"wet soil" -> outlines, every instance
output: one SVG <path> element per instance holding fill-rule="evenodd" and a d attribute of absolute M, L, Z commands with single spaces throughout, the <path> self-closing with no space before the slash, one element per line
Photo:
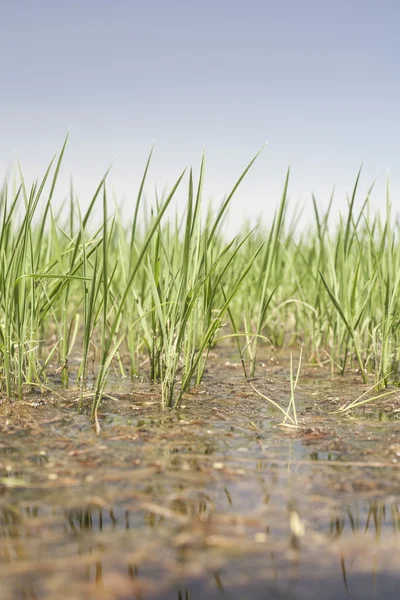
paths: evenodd
<path fill-rule="evenodd" d="M 350 599 L 399 598 L 400 581 L 400 401 L 396 394 L 343 415 L 331 413 L 346 401 L 355 399 L 366 389 L 356 377 L 339 378 L 320 368 L 305 368 L 296 393 L 299 429 L 281 427 L 282 415 L 254 392 L 237 366 L 216 358 L 200 388 L 187 395 L 180 411 L 160 411 L 160 388 L 139 382 L 112 389 L 99 410 L 101 433 L 97 436 L 90 421 L 89 405 L 77 413 L 78 392 L 30 394 L 21 401 L 2 400 L 0 407 L 0 578 L 2 599 L 198 600 L 203 599 Z M 287 363 L 261 366 L 254 387 L 286 406 L 290 391 Z"/>

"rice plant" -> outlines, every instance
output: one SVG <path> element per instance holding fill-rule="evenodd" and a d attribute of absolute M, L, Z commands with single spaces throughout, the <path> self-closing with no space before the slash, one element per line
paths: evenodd
<path fill-rule="evenodd" d="M 147 183 L 153 150 L 148 156 L 134 204 L 128 213 L 125 207 L 110 210 L 108 172 L 103 176 L 83 214 L 72 185 L 68 201 L 60 212 L 57 183 L 67 145 L 67 138 L 58 156 L 54 156 L 41 179 L 28 185 L 19 165 L 15 177 L 17 186 L 5 181 L 0 193 L 0 388 L 6 395 L 20 397 L 32 387 L 79 385 L 82 395 L 92 393 L 94 419 L 110 377 L 142 377 L 161 384 L 162 406 L 178 407 L 191 386 L 201 384 L 211 349 L 229 341 L 237 350 L 245 377 L 254 377 L 259 359 L 272 345 L 290 350 L 301 346 L 310 361 L 330 364 L 332 373 L 357 372 L 362 381 L 370 383 L 377 391 L 399 382 L 400 266 L 399 221 L 392 216 L 389 180 L 386 191 L 386 213 L 372 213 L 368 193 L 359 212 L 355 209 L 361 171 L 357 175 L 345 215 L 334 215 L 334 194 L 323 212 L 316 198 L 309 199 L 313 215 L 305 230 L 298 225 L 296 207 L 288 206 L 289 170 L 285 180 L 281 198 L 270 228 L 260 223 L 251 231 L 245 226 L 229 239 L 223 225 L 232 198 L 245 177 L 251 177 L 251 168 L 259 153 L 248 163 L 217 212 L 204 209 L 203 189 L 206 170 L 204 154 L 197 174 L 193 168 L 183 171 L 167 194 L 148 198 Z M 178 189 L 186 192 L 185 212 L 177 213 L 174 203 Z M 297 422 L 293 387 L 290 408 L 285 413 L 285 420 Z M 93 227 L 93 215 L 101 215 L 101 222 Z"/>

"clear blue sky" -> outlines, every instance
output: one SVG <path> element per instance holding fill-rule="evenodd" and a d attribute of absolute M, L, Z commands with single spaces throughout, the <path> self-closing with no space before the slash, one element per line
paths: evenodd
<path fill-rule="evenodd" d="M 203 146 L 206 150 L 208 163 L 207 192 L 219 203 L 242 169 L 264 142 L 269 144 L 237 196 L 233 209 L 233 221 L 238 223 L 244 214 L 254 216 L 262 210 L 268 217 L 279 196 L 287 166 L 292 165 L 290 198 L 308 205 L 312 189 L 324 204 L 334 183 L 337 187 L 337 209 L 344 207 L 344 192 L 351 188 L 361 161 L 364 165 L 362 191 L 376 178 L 375 204 L 383 201 L 386 172 L 390 169 L 394 207 L 400 211 L 400 112 L 399 43 L 400 3 L 396 0 L 246 0 L 206 0 L 199 2 L 168 0 L 18 0 L 0 2 L 1 95 L 0 178 L 17 151 L 29 177 L 38 177 L 70 127 L 71 139 L 63 173 L 66 182 L 71 171 L 84 202 L 110 162 L 115 159 L 110 182 L 119 196 L 133 197 L 148 151 L 155 141 L 156 154 L 150 179 L 162 186 L 173 181 L 185 165 L 198 165 Z"/>

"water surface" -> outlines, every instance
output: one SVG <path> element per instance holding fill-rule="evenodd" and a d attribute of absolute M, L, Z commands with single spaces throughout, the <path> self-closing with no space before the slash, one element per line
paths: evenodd
<path fill-rule="evenodd" d="M 61 400 L 58 395 L 28 395 L 22 403 L 3 400 L 0 409 L 0 574 L 3 599 L 167 599 L 336 599 L 398 599 L 400 586 L 400 425 L 395 401 L 340 417 L 328 412 L 364 389 L 356 382 L 310 373 L 302 378 L 297 394 L 300 429 L 279 428 L 280 414 L 254 393 L 235 368 L 210 369 L 203 386 L 185 399 L 186 406 L 178 412 L 158 409 L 159 388 L 138 383 L 117 393 L 103 403 L 100 411 L 101 433 L 96 437 L 86 410 L 82 415 L 76 411 L 77 394 L 70 390 Z M 287 372 L 263 374 L 252 384 L 278 401 L 287 403 L 289 388 Z"/>

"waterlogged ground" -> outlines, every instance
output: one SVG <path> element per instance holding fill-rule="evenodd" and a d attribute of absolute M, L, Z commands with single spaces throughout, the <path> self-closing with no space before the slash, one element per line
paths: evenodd
<path fill-rule="evenodd" d="M 200 389 L 185 398 L 185 407 L 178 412 L 161 412 L 158 407 L 160 389 L 137 382 L 130 390 L 114 391 L 114 399 L 105 400 L 100 411 L 101 434 L 96 437 L 86 409 L 82 415 L 76 412 L 77 394 L 71 391 L 62 396 L 30 394 L 20 403 L 3 400 L 0 409 L 0 567 L 1 599 L 195 600 L 206 599 L 345 599 L 399 598 L 400 581 L 400 418 L 400 402 L 396 396 L 343 417 L 328 412 L 365 391 L 356 378 L 332 379 L 326 370 L 306 368 L 296 393 L 300 429 L 278 428 L 282 416 L 256 395 L 237 367 L 216 361 Z M 285 405 L 289 395 L 288 368 L 272 365 L 260 368 L 255 387 Z"/>

